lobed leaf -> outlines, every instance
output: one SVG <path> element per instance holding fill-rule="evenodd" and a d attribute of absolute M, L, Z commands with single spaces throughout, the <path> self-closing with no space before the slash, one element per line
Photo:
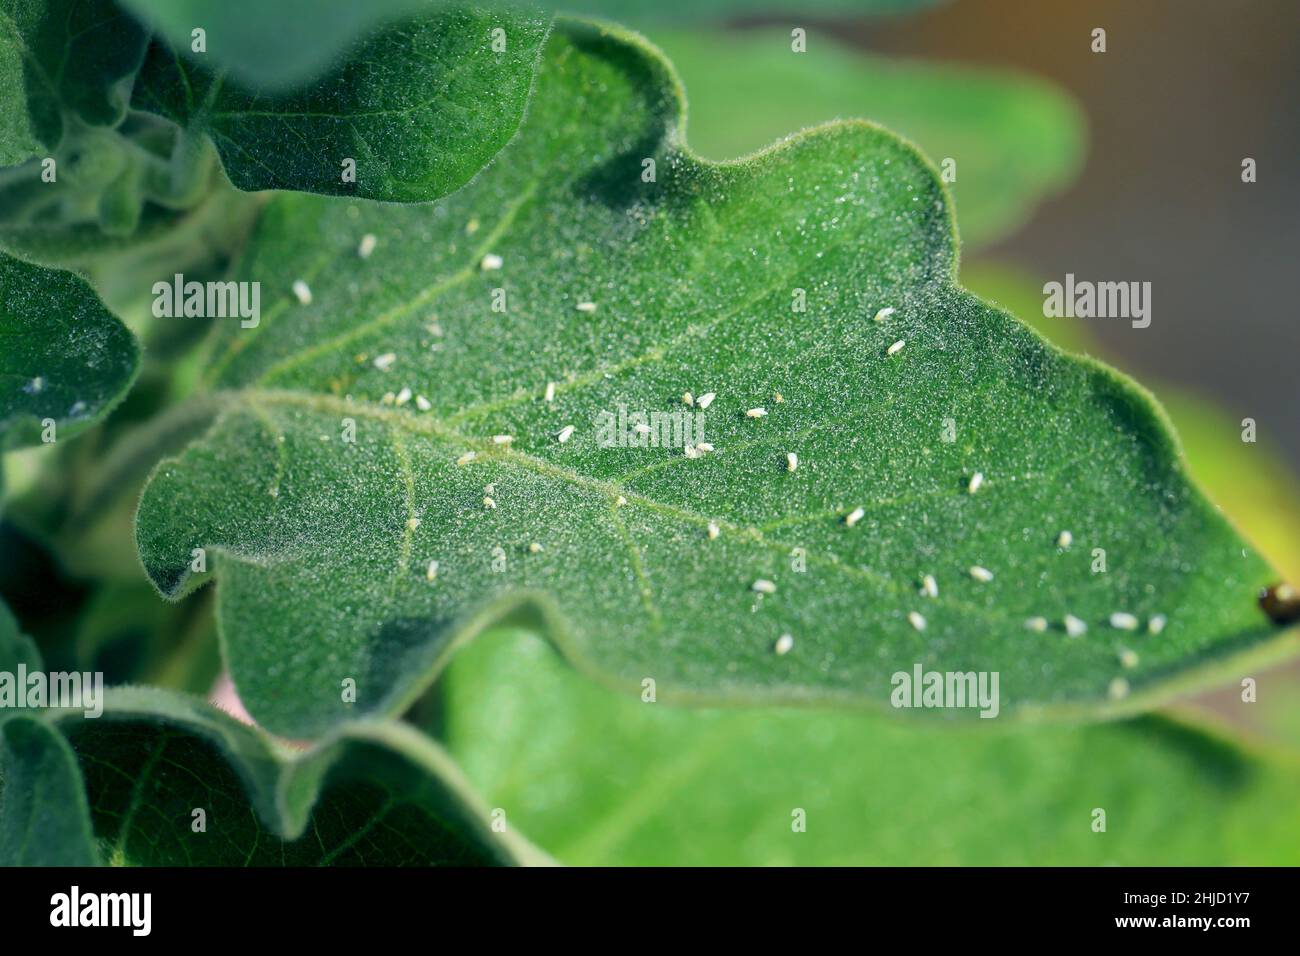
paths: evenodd
<path fill-rule="evenodd" d="M 356 679 L 363 712 L 395 713 L 427 687 L 452 648 L 501 619 L 531 618 L 582 671 L 629 691 L 654 678 L 661 701 L 823 702 L 886 708 L 897 670 L 1000 671 L 1004 715 L 1093 714 L 1143 707 L 1241 652 L 1290 653 L 1254 600 L 1273 574 L 1186 479 L 1174 440 L 1150 397 L 1106 367 L 1062 355 L 1014 319 L 957 287 L 950 205 L 932 169 L 906 142 L 868 123 L 832 123 L 735 164 L 704 162 L 681 144 L 681 94 L 668 65 L 639 39 L 615 30 L 567 21 L 550 40 L 527 121 L 516 140 L 472 186 L 432 207 L 386 209 L 282 195 L 268 207 L 241 266 L 241 278 L 262 281 L 267 309 L 256 331 L 227 322 L 210 360 L 210 384 L 227 408 L 210 435 L 158 469 L 141 498 L 136 535 L 144 567 L 163 594 L 175 596 L 217 574 L 219 624 L 231 673 L 250 712 L 273 731 L 307 737 L 344 718 L 337 682 Z M 603 446 L 601 413 L 681 410 L 686 392 L 717 395 L 703 414 L 709 452 L 686 456 L 682 447 Z M 1113 613 L 1133 614 L 1138 632 L 1110 626 Z M 208 549 L 208 574 L 194 574 L 195 549 Z M 310 285 L 310 305 L 289 292 L 294 281 Z M 363 235 L 378 237 L 368 259 L 356 254 Z M 1087 625 L 1086 635 L 1066 634 L 1067 614 Z M 919 593 L 925 574 L 938 580 L 937 596 Z"/>
<path fill-rule="evenodd" d="M 93 824 L 94 856 L 113 865 L 287 866 L 320 865 L 495 865 L 542 861 L 537 852 L 508 831 L 499 834 L 442 750 L 418 732 L 397 724 L 353 723 L 309 751 L 295 755 L 260 732 L 190 698 L 158 690 L 110 689 L 102 717 L 86 720 L 80 712 L 52 711 L 46 719 L 12 718 L 0 724 L 7 745 L 0 771 L 0 833 L 27 833 L 27 855 L 0 841 L 0 863 L 64 863 L 75 833 Z M 75 798 L 40 805 L 50 831 L 44 834 L 23 822 L 22 813 L 56 782 L 67 793 L 75 773 Z"/>

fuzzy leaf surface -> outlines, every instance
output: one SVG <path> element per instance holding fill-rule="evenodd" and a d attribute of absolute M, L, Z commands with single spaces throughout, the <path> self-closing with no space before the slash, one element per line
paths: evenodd
<path fill-rule="evenodd" d="M 833 123 L 734 165 L 701 161 L 680 142 L 681 96 L 667 63 L 631 35 L 569 21 L 551 40 L 520 138 L 469 188 L 430 208 L 378 209 L 302 196 L 281 196 L 267 209 L 242 265 L 242 278 L 263 281 L 265 312 L 256 331 L 228 321 L 209 361 L 209 381 L 227 408 L 210 434 L 158 469 L 141 497 L 136 538 L 146 571 L 172 597 L 217 575 L 219 619 L 230 671 L 250 712 L 275 732 L 309 737 L 345 717 L 337 682 L 356 679 L 361 711 L 397 712 L 427 687 L 455 644 L 503 618 L 529 617 L 584 671 L 631 692 L 653 677 L 661 700 L 802 701 L 889 707 L 890 675 L 901 669 L 1000 671 L 1003 715 L 1136 708 L 1238 652 L 1289 650 L 1254 601 L 1271 572 L 1186 478 L 1172 435 L 1148 395 L 1103 365 L 1071 358 L 956 285 L 953 229 L 946 196 L 930 165 L 896 136 L 866 123 Z M 717 395 L 702 414 L 707 453 L 687 457 L 680 442 L 607 447 L 598 439 L 602 413 L 683 411 L 686 392 Z M 1113 612 L 1133 614 L 1140 632 L 1109 627 Z M 207 574 L 191 572 L 193 549 L 208 548 Z M 288 292 L 296 279 L 313 289 L 309 306 Z M 1087 624 L 1086 635 L 1066 636 L 1066 614 Z M 378 237 L 369 259 L 356 255 L 362 235 Z M 938 580 L 937 597 L 918 593 L 924 574 Z M 1121 668 L 1123 649 L 1140 652 L 1137 667 Z M 1145 630 L 1157 614 L 1169 621 L 1159 636 Z M 773 652 L 783 633 L 795 640 L 790 654 Z"/>

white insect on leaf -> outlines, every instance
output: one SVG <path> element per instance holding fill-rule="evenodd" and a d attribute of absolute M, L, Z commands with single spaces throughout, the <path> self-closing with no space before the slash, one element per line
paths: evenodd
<path fill-rule="evenodd" d="M 1150 634 L 1155 635 L 1159 635 L 1164 629 L 1167 623 L 1166 615 L 1158 614 L 1153 616 L 1149 619 L 1147 629 Z"/>
<path fill-rule="evenodd" d="M 720 534 L 720 528 L 715 522 L 709 522 L 707 526 L 707 535 L 710 540 L 713 540 L 718 538 Z"/>
<path fill-rule="evenodd" d="M 1076 637 L 1080 636 L 1086 632 L 1087 626 L 1084 621 L 1073 615 L 1068 614 L 1063 617 L 1063 623 L 1068 636 L 1072 637 Z"/>
<path fill-rule="evenodd" d="M 787 471 L 792 473 L 797 470 L 799 462 L 798 455 L 793 452 L 788 452 L 786 456 L 787 462 Z"/>
<path fill-rule="evenodd" d="M 785 633 L 778 638 L 774 645 L 774 651 L 779 656 L 783 656 L 791 651 L 794 645 L 794 640 L 791 634 Z"/>
<path fill-rule="evenodd" d="M 845 523 L 848 527 L 852 527 L 858 523 L 865 515 L 865 509 L 859 506 L 849 513 L 845 518 Z"/>
<path fill-rule="evenodd" d="M 1114 628 L 1129 631 L 1136 630 L 1139 624 L 1138 619 L 1130 613 L 1124 612 L 1114 612 L 1109 617 L 1109 623 Z"/>
<path fill-rule="evenodd" d="M 924 596 L 934 598 L 938 597 L 938 589 L 937 582 L 934 576 L 930 574 L 923 575 L 920 593 Z"/>
<path fill-rule="evenodd" d="M 978 492 L 984 481 L 984 475 L 980 472 L 975 472 L 969 480 L 968 487 L 968 493 L 972 495 Z"/>
<path fill-rule="evenodd" d="M 396 353 L 391 352 L 380 354 L 375 358 L 372 363 L 375 368 L 381 371 L 389 371 L 397 359 Z"/>
<path fill-rule="evenodd" d="M 554 400 L 556 392 L 556 383 L 553 381 L 548 381 L 545 387 L 544 396 L 544 401 L 551 402 Z"/>
<path fill-rule="evenodd" d="M 310 288 L 304 280 L 300 279 L 296 279 L 292 284 L 292 291 L 299 304 L 306 306 L 311 304 L 312 300 L 312 293 Z"/>
<path fill-rule="evenodd" d="M 893 307 L 885 307 L 878 310 L 873 317 L 873 321 L 878 322 L 883 322 L 893 314 L 897 310 Z"/>
<path fill-rule="evenodd" d="M 767 579 L 759 579 L 755 580 L 751 586 L 752 590 L 758 593 L 765 594 L 770 594 L 775 593 L 776 589 L 775 583 Z"/>
<path fill-rule="evenodd" d="M 566 425 L 561 429 L 557 435 L 558 442 L 563 443 L 567 442 L 573 434 L 575 429 L 573 425 Z"/>
<path fill-rule="evenodd" d="M 1073 542 L 1073 536 L 1071 532 L 1067 530 L 1062 530 L 1059 534 L 1056 542 L 1058 547 L 1063 550 L 1069 549 Z"/>
<path fill-rule="evenodd" d="M 480 267 L 482 271 L 491 271 L 503 269 L 504 261 L 500 255 L 490 253 L 483 256 L 480 263 Z"/>
<path fill-rule="evenodd" d="M 927 622 L 924 616 L 915 611 L 910 611 L 907 616 L 909 622 L 914 629 L 918 631 L 924 631 L 927 626 Z"/>
<path fill-rule="evenodd" d="M 750 418 L 758 418 L 765 417 L 767 413 L 766 409 L 762 407 L 756 407 L 747 410 L 745 414 Z"/>
<path fill-rule="evenodd" d="M 981 566 L 971 566 L 969 569 L 970 576 L 975 580 L 982 583 L 987 583 L 993 580 L 994 576 L 992 572 Z"/>
<path fill-rule="evenodd" d="M 416 395 L 415 399 L 417 408 L 421 411 L 429 411 L 432 407 L 432 403 L 423 395 Z"/>
<path fill-rule="evenodd" d="M 492 443 L 499 445 L 510 445 L 513 441 L 513 436 L 508 434 L 500 434 L 492 436 Z"/>
<path fill-rule="evenodd" d="M 459 466 L 463 466 L 468 464 L 476 459 L 477 455 L 475 451 L 468 451 L 463 454 L 457 459 L 456 464 Z"/>
<path fill-rule="evenodd" d="M 906 344 L 905 340 L 899 340 L 896 341 L 887 348 L 887 356 L 893 356 L 902 351 Z"/>
<path fill-rule="evenodd" d="M 357 248 L 357 255 L 362 259 L 368 259 L 375 250 L 377 243 L 377 237 L 372 234 L 368 233 L 362 236 Z"/>
<path fill-rule="evenodd" d="M 1048 628 L 1048 622 L 1046 618 L 1039 616 L 1027 618 L 1025 625 L 1028 629 L 1037 632 L 1045 632 Z"/>
<path fill-rule="evenodd" d="M 585 314 L 593 314 L 597 309 L 595 302 L 583 301 L 576 304 L 576 310 Z"/>
<path fill-rule="evenodd" d="M 706 410 L 711 404 L 716 396 L 714 392 L 708 392 L 698 397 L 697 402 L 699 409 Z"/>
<path fill-rule="evenodd" d="M 439 562 L 436 560 L 430 560 L 426 569 L 426 580 L 432 582 L 436 580 L 439 568 Z"/>

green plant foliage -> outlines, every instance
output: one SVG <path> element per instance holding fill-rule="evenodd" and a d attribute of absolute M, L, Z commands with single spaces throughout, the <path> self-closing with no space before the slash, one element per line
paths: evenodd
<path fill-rule="evenodd" d="M 113 127 L 125 116 L 130 78 L 140 64 L 146 39 L 146 30 L 109 0 L 0 0 L 0 131 L 0 166 L 16 165 L 41 150 L 58 147 L 68 117 L 96 127 Z"/>
<path fill-rule="evenodd" d="M 29 637 L 21 633 L 17 620 L 4 602 L 0 600 L 0 672 L 15 673 L 20 663 L 30 670 L 41 668 L 41 657 L 39 651 Z"/>
<path fill-rule="evenodd" d="M 0 253 L 0 451 L 41 442 L 47 419 L 54 421 L 54 440 L 68 439 L 104 416 L 124 395 L 136 375 L 139 358 L 135 339 L 121 322 L 107 311 L 85 281 L 69 273 L 47 270 Z"/>
<path fill-rule="evenodd" d="M 768 708 L 709 710 L 677 708 L 616 695 L 573 672 L 543 642 L 526 634 L 492 633 L 459 651 L 440 684 L 445 743 L 481 793 L 562 863 L 578 865 L 1294 865 L 1300 861 L 1300 808 L 1293 797 L 1300 782 L 1300 760 L 1275 751 L 1240 749 L 1203 731 L 1158 717 L 1079 727 L 1007 728 L 994 719 L 957 731 L 842 712 Z M 1105 832 L 1093 831 L 1095 808 L 1105 809 Z M 794 829 L 801 809 L 805 828 Z"/>
<path fill-rule="evenodd" d="M 5 716 L 0 721 L 0 866 L 94 866 L 99 862 L 90 825 L 87 805 L 75 757 L 67 742 L 44 721 L 20 712 L 20 716 Z"/>
<path fill-rule="evenodd" d="M 235 78 L 270 91 L 307 83 L 331 66 L 332 62 L 369 34 L 404 17 L 433 14 L 452 5 L 438 0 L 287 0 L 269 3 L 259 0 L 124 0 L 125 5 L 179 48 L 189 48 L 195 27 L 205 29 L 209 56 Z M 493 0 L 476 6 L 501 12 L 543 6 L 622 21 L 657 22 L 720 20 L 734 16 L 789 12 L 787 6 L 775 0 L 691 0 L 582 0 L 576 3 L 529 3 Z M 934 0 L 807 0 L 800 5 L 802 15 L 896 14 L 934 5 Z"/>
<path fill-rule="evenodd" d="M 102 717 L 86 720 L 80 712 L 54 711 L 44 718 L 16 717 L 0 724 L 5 744 L 0 770 L 0 863 L 67 863 L 72 851 L 115 865 L 491 865 L 537 862 L 543 858 L 519 838 L 493 830 L 487 809 L 468 793 L 459 773 L 438 746 L 414 730 L 398 724 L 353 723 L 306 752 L 293 753 L 256 730 L 190 698 L 142 688 L 110 690 Z M 34 807 L 41 812 L 38 829 L 21 818 Z M 58 802 L 34 800 L 44 792 L 65 794 Z M 16 834 L 26 834 L 26 846 L 11 841 Z"/>
<path fill-rule="evenodd" d="M 211 434 L 156 472 L 142 497 L 136 535 L 146 571 L 173 598 L 217 574 L 221 631 L 231 672 L 252 715 L 280 734 L 313 735 L 344 718 L 337 681 L 355 678 L 362 712 L 394 713 L 426 687 L 452 647 L 510 614 L 531 615 L 581 670 L 627 690 L 653 676 L 662 700 L 801 701 L 887 707 L 890 674 L 914 663 L 943 670 L 999 671 L 1005 714 L 1097 713 L 1141 707 L 1238 652 L 1278 649 L 1254 592 L 1274 575 L 1187 481 L 1163 419 L 1146 394 L 1105 367 L 1063 356 L 1015 320 L 955 286 L 951 214 L 936 175 L 909 145 L 867 123 L 831 124 L 736 165 L 704 162 L 681 146 L 679 90 L 665 61 L 638 40 L 619 32 L 570 22 L 551 40 L 524 130 L 475 184 L 436 206 L 394 210 L 286 195 L 269 206 L 242 264 L 241 278 L 262 280 L 270 307 L 253 335 L 228 322 L 209 363 L 211 388 L 228 407 Z M 603 447 L 596 423 L 601 412 L 682 409 L 685 392 L 717 394 L 703 417 L 709 451 L 687 456 L 681 447 Z M 1134 614 L 1139 633 L 1109 624 L 1113 613 Z M 211 555 L 207 574 L 192 573 L 197 548 Z M 295 280 L 311 286 L 310 305 L 289 294 Z M 364 234 L 378 237 L 369 259 L 356 254 Z M 924 575 L 937 578 L 937 597 L 919 593 Z M 1068 636 L 1067 614 L 1088 628 Z M 774 652 L 787 632 L 795 649 Z"/>
<path fill-rule="evenodd" d="M 367 37 L 331 63 L 325 75 L 307 87 L 280 94 L 227 77 L 202 54 L 182 54 L 162 41 L 152 43 L 135 88 L 132 104 L 213 139 L 232 183 L 243 190 L 280 189 L 404 202 L 430 201 L 457 189 L 477 173 L 516 132 L 529 97 L 538 52 L 549 31 L 549 16 L 537 12 L 433 7 Z M 294 30 L 301 43 L 311 43 L 314 33 Z"/>
<path fill-rule="evenodd" d="M 876 121 L 916 143 L 937 165 L 951 159 L 950 178 L 962 240 L 967 247 L 992 242 L 1023 224 L 1040 200 L 1070 184 L 1081 165 L 1085 138 L 1083 115 L 1068 96 L 1044 81 L 1007 71 L 902 60 L 853 53 L 822 34 L 813 34 L 804 53 L 793 53 L 788 32 L 765 30 L 750 32 L 655 31 L 651 33 L 683 78 L 690 100 L 690 138 L 692 147 L 712 159 L 729 159 L 750 153 L 795 130 L 837 118 L 860 117 Z"/>

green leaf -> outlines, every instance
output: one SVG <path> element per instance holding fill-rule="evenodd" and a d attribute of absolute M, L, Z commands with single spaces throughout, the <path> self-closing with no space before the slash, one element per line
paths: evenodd
<path fill-rule="evenodd" d="M 53 150 L 63 137 L 65 118 L 70 115 L 93 126 L 115 126 L 125 117 L 131 78 L 142 61 L 146 38 L 144 29 L 109 0 L 0 0 L 0 105 L 4 119 L 0 121 L 0 165 L 14 165 L 37 153 L 42 146 Z"/>
<path fill-rule="evenodd" d="M 20 749 L 11 743 L 4 774 L 13 805 L 0 803 L 0 833 L 23 833 L 21 812 L 35 797 L 31 783 L 55 754 L 71 745 L 85 782 L 74 799 L 46 807 L 52 847 L 89 818 L 102 859 L 114 865 L 481 865 L 544 861 L 540 854 L 508 830 L 497 834 L 488 819 L 488 810 L 468 790 L 461 775 L 439 747 L 410 727 L 380 723 L 352 723 L 311 750 L 296 754 L 257 731 L 193 699 L 152 689 L 110 689 L 102 717 L 85 720 L 80 712 L 52 711 L 46 725 L 25 718 L 22 734 L 37 736 L 31 725 L 46 730 L 39 747 Z M 16 719 L 0 725 L 10 738 Z M 66 787 L 67 765 L 59 765 L 60 781 Z M 205 829 L 195 829 L 200 809 Z"/>
<path fill-rule="evenodd" d="M 8 166 L 20 163 L 37 154 L 41 147 L 31 116 L 28 112 L 23 63 L 23 46 L 20 38 L 14 32 L 10 21 L 0 14 L 0 166 Z"/>
<path fill-rule="evenodd" d="M 1294 865 L 1300 861 L 1300 761 L 1277 752 L 1242 749 L 1194 728 L 1159 718 L 1077 727 L 999 728 L 993 719 L 959 732 L 841 712 L 769 708 L 698 710 L 624 698 L 583 679 L 534 636 L 493 633 L 459 651 L 440 684 L 447 746 L 479 790 L 560 862 L 576 865 Z M 1094 808 L 1106 811 L 1106 832 L 1092 832 Z M 806 832 L 792 830 L 796 808 L 806 812 Z"/>
<path fill-rule="evenodd" d="M 521 135 L 471 187 L 432 207 L 389 209 L 285 195 L 270 204 L 242 264 L 241 278 L 263 281 L 264 316 L 256 331 L 229 322 L 208 367 L 227 409 L 210 434 L 152 476 L 137 514 L 137 543 L 148 575 L 170 597 L 219 576 L 219 620 L 231 673 L 250 712 L 275 732 L 308 737 L 346 716 L 335 688 L 353 677 L 363 712 L 396 712 L 426 688 L 452 646 L 511 614 L 532 615 L 579 669 L 630 691 L 653 676 L 662 700 L 806 701 L 888 707 L 891 674 L 903 668 L 1001 672 L 1003 714 L 1098 713 L 1142 707 L 1239 652 L 1287 649 L 1254 601 L 1271 572 L 1188 482 L 1163 418 L 1145 393 L 1104 366 L 1065 357 L 1015 320 L 955 286 L 951 214 L 935 172 L 904 141 L 863 122 L 825 126 L 739 164 L 712 165 L 680 147 L 680 94 L 667 64 L 637 38 L 570 22 L 552 40 Z M 691 458 L 679 447 L 601 447 L 596 423 L 601 412 L 681 410 L 683 392 L 717 393 L 703 420 L 712 452 Z M 1110 628 L 1113 612 L 1137 615 L 1141 634 Z M 1066 614 L 1087 622 L 1082 638 L 1063 633 Z M 209 550 L 208 574 L 191 573 L 196 548 Z M 296 279 L 311 286 L 309 306 L 288 293 Z M 1141 652 L 1137 668 L 1121 669 L 1122 646 Z M 368 260 L 355 253 L 365 233 L 379 238 Z M 937 598 L 917 593 L 925 574 L 938 578 Z M 656 159 L 657 183 L 642 181 L 643 158 Z M 1144 630 L 1156 614 L 1169 620 L 1159 637 Z M 1095 548 L 1106 549 L 1106 573 L 1093 573 Z M 973 580 L 972 565 L 992 570 L 992 582 Z M 1041 634 L 1025 624 L 1040 615 L 1051 623 Z M 786 632 L 796 649 L 773 653 Z"/>
<path fill-rule="evenodd" d="M 133 104 L 212 138 L 233 184 L 244 190 L 281 189 L 404 202 L 430 201 L 459 188 L 480 170 L 517 131 L 531 89 L 538 52 L 549 32 L 549 17 L 530 10 L 486 10 L 435 7 L 375 33 L 333 61 L 326 75 L 301 91 L 281 93 L 228 78 L 200 54 L 182 56 L 162 41 L 152 44 L 137 82 Z M 217 63 L 230 43 L 217 36 L 209 47 Z M 505 51 L 494 50 L 493 30 L 504 30 Z M 355 165 L 354 181 L 344 180 L 348 160 Z M 309 42 L 311 32 L 297 34 Z"/>
<path fill-rule="evenodd" d="M 99 862 L 88 814 L 87 803 L 75 755 L 66 740 L 41 719 L 27 714 L 0 717 L 0 866 L 95 866 Z"/>
<path fill-rule="evenodd" d="M 1062 90 L 1029 75 L 994 69 L 899 60 L 856 53 L 838 45 L 826 34 L 813 34 L 806 53 L 792 53 L 788 32 L 763 30 L 755 32 L 655 32 L 651 34 L 682 76 L 690 95 L 690 137 L 693 148 L 713 159 L 730 159 L 757 150 L 791 131 L 841 117 L 861 117 L 876 121 L 915 142 L 935 163 L 954 160 L 952 185 L 962 240 L 965 246 L 987 244 L 1020 227 L 1041 200 L 1071 183 L 1081 166 L 1085 139 L 1082 112 Z"/>
<path fill-rule="evenodd" d="M 85 281 L 67 272 L 49 270 L 0 254 L 0 451 L 41 442 L 46 419 L 54 421 L 56 441 L 70 438 L 104 416 L 125 395 L 137 372 L 139 356 L 135 339 L 122 323 L 104 307 Z"/>

